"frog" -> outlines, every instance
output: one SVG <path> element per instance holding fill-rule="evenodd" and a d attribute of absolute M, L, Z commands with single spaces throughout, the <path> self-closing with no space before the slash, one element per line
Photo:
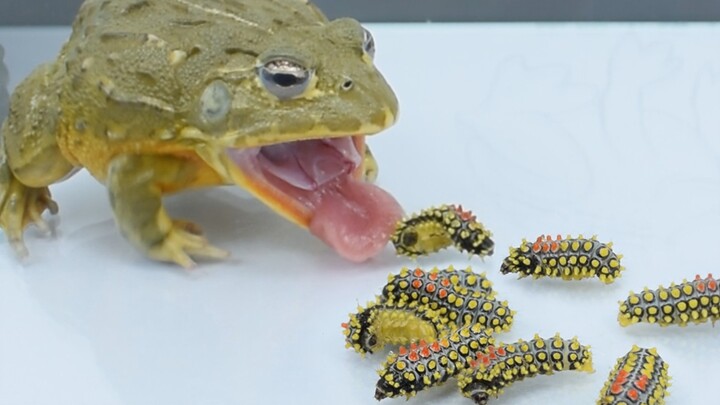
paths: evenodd
<path fill-rule="evenodd" d="M 23 233 L 30 224 L 45 232 L 51 228 L 46 218 L 59 210 L 48 188 L 84 168 L 107 189 L 115 223 L 126 241 L 150 258 L 191 268 L 200 260 L 222 260 L 229 252 L 211 244 L 198 224 L 169 216 L 162 197 L 202 187 L 240 186 L 281 216 L 310 232 L 347 260 L 361 262 L 376 256 L 386 245 L 403 209 L 393 196 L 374 182 L 378 167 L 365 139 L 394 125 L 398 114 L 398 98 L 374 63 L 375 42 L 371 33 L 353 18 L 329 19 L 308 0 L 86 0 L 80 7 L 70 35 L 55 60 L 39 66 L 12 92 L 9 115 L 0 129 L 0 226 L 11 248 L 20 258 L 28 255 Z"/>

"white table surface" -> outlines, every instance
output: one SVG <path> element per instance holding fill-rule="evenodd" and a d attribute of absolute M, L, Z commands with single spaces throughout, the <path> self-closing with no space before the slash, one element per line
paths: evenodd
<path fill-rule="evenodd" d="M 369 141 L 381 165 L 380 184 L 393 193 L 409 212 L 439 203 L 460 203 L 472 209 L 495 234 L 496 255 L 482 262 L 451 250 L 417 261 L 422 266 L 469 266 L 488 273 L 500 294 L 518 314 L 511 332 L 497 336 L 501 342 L 560 332 L 593 346 L 595 374 L 563 373 L 515 384 L 494 404 L 593 404 L 613 363 L 633 345 L 656 346 L 669 365 L 673 383 L 668 404 L 706 404 L 720 377 L 718 331 L 709 324 L 684 328 L 641 325 L 621 329 L 616 320 L 618 303 L 630 291 L 720 270 L 717 259 L 720 219 L 720 25 L 442 25 L 371 25 L 378 45 L 377 62 L 397 93 L 402 107 L 399 124 Z M 25 236 L 32 257 L 19 265 L 5 240 L 0 241 L 0 404 L 371 404 L 382 354 L 363 359 L 345 348 L 340 325 L 355 308 L 378 294 L 387 274 L 413 262 L 395 257 L 391 248 L 363 265 L 345 262 L 317 240 L 277 216 L 241 190 L 223 187 L 171 197 L 168 205 L 175 215 L 198 220 L 214 243 L 233 252 L 231 261 L 204 264 L 190 272 L 146 260 L 127 245 L 115 228 L 104 188 L 84 173 L 51 188 L 61 208 L 56 237 L 46 238 L 31 230 Z M 516 280 L 497 271 L 509 246 L 542 233 L 583 234 L 614 241 L 627 269 L 616 283 Z M 39 62 L 53 58 L 69 29 L 1 29 L 12 87 Z M 410 404 L 469 404 L 451 384 L 419 394 Z M 405 404 L 404 398 L 382 403 Z"/>

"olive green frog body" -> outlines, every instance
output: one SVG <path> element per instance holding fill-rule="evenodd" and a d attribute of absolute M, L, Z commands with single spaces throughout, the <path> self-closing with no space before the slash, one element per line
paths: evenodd
<path fill-rule="evenodd" d="M 163 195 L 191 188 L 227 184 L 243 186 L 281 215 L 310 230 L 350 260 L 363 260 L 380 250 L 375 245 L 351 252 L 337 242 L 338 235 L 361 238 L 364 232 L 376 234 L 378 247 L 401 210 L 392 197 L 371 183 L 377 170 L 364 138 L 393 125 L 397 115 L 397 99 L 373 63 L 374 43 L 371 35 L 354 19 L 327 20 L 315 6 L 302 0 L 87 0 L 81 7 L 69 39 L 55 61 L 39 67 L 17 87 L 11 97 L 9 115 L 0 132 L 0 226 L 18 255 L 27 255 L 22 233 L 29 223 L 48 229 L 41 215 L 46 210 L 57 213 L 57 204 L 52 200 L 48 187 L 84 167 L 107 187 L 117 225 L 128 241 L 154 259 L 192 266 L 194 258 L 224 258 L 228 253 L 209 244 L 196 224 L 170 218 L 161 204 Z M 335 230 L 336 211 L 353 202 L 364 205 L 370 228 L 359 230 L 347 224 Z"/>

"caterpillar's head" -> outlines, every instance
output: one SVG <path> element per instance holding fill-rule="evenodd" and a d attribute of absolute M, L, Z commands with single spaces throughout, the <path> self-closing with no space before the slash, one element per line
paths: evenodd
<path fill-rule="evenodd" d="M 541 264 L 541 260 L 527 243 L 524 239 L 520 247 L 516 248 L 510 248 L 509 254 L 502 263 L 500 271 L 504 274 L 513 273 L 517 273 L 522 276 L 534 274 Z"/>
<path fill-rule="evenodd" d="M 398 254 L 411 257 L 427 255 L 449 247 L 453 242 L 448 232 L 446 224 L 440 219 L 431 215 L 422 215 L 403 221 L 398 222 L 396 229 L 391 238 L 391 240 Z"/>
<path fill-rule="evenodd" d="M 471 399 L 473 400 L 476 405 L 486 405 L 488 402 L 490 397 L 489 396 L 487 392 L 483 389 L 479 390 L 478 390 L 471 395 Z"/>
<path fill-rule="evenodd" d="M 376 385 L 376 390 L 374 395 L 375 399 L 379 401 L 386 398 L 393 397 L 393 392 L 395 388 L 392 383 L 381 378 Z"/>
<path fill-rule="evenodd" d="M 372 307 L 366 308 L 358 308 L 358 314 L 350 314 L 350 322 L 342 324 L 346 338 L 346 348 L 352 348 L 357 352 L 363 355 L 367 353 L 373 353 L 378 347 L 379 340 L 372 327 L 372 323 L 375 312 Z"/>
<path fill-rule="evenodd" d="M 419 391 L 423 390 L 426 384 L 421 375 L 415 368 L 419 364 L 417 351 L 413 352 L 412 351 L 399 355 L 391 353 L 379 373 L 380 377 L 376 385 L 375 399 L 379 401 L 386 398 L 392 398 L 402 396 L 409 398 L 415 395 Z M 415 356 L 412 360 L 407 358 L 409 353 L 413 356 Z M 420 366 L 425 368 L 425 365 Z"/>

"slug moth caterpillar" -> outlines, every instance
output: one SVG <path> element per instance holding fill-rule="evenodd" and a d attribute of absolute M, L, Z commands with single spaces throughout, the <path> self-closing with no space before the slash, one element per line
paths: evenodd
<path fill-rule="evenodd" d="M 486 405 L 490 398 L 499 396 L 505 387 L 516 381 L 541 374 L 548 375 L 564 370 L 593 371 L 591 353 L 588 346 L 581 345 L 576 338 L 569 340 L 563 339 L 558 335 L 544 340 L 536 334 L 533 339 L 529 341 L 520 340 L 516 343 L 493 346 L 489 346 L 481 353 L 477 353 L 477 359 L 471 363 L 471 367 L 461 372 L 458 383 L 462 393 L 479 405 Z"/>
<path fill-rule="evenodd" d="M 379 400 L 400 396 L 410 397 L 423 390 L 442 384 L 468 366 L 475 353 L 494 343 L 493 339 L 485 332 L 479 324 L 475 324 L 470 327 L 465 327 L 455 332 L 448 337 L 429 343 L 422 341 L 418 344 L 413 344 L 408 348 L 400 347 L 399 352 L 390 354 L 379 373 L 380 377 L 376 385 L 375 399 Z"/>
<path fill-rule="evenodd" d="M 597 405 L 663 405 L 669 384 L 668 365 L 658 354 L 655 348 L 645 349 L 634 345 L 630 352 L 619 359 L 603 387 Z"/>
<path fill-rule="evenodd" d="M 638 294 L 631 292 L 626 300 L 620 303 L 618 319 L 619 323 L 624 326 L 640 322 L 655 323 L 665 326 L 672 325 L 686 326 L 689 322 L 698 323 L 703 323 L 709 320 L 714 324 L 720 317 L 720 289 L 718 285 L 718 281 L 710 274 L 704 279 L 697 275 L 693 281 L 684 280 L 681 284 L 677 285 L 673 283 L 667 288 L 660 286 L 655 290 L 644 289 L 644 291 Z"/>
<path fill-rule="evenodd" d="M 520 278 L 530 276 L 535 278 L 544 277 L 554 277 L 566 280 L 575 280 L 592 277 L 597 277 L 605 283 L 611 283 L 618 277 L 624 268 L 620 263 L 622 256 L 614 253 L 612 249 L 612 243 L 601 243 L 594 237 L 587 239 L 581 236 L 574 238 L 568 236 L 563 239 L 559 234 L 554 240 L 549 236 L 540 235 L 533 244 L 524 239 L 519 247 L 510 248 L 509 256 L 505 258 L 501 268 L 502 274 L 517 273 Z"/>
<path fill-rule="evenodd" d="M 343 324 L 347 347 L 351 347 L 361 354 L 375 352 L 386 344 L 402 344 L 422 339 L 429 340 L 439 339 L 464 326 L 477 324 L 496 332 L 509 330 L 515 313 L 508 307 L 507 302 L 496 300 L 489 280 L 482 274 L 475 274 L 469 269 L 458 271 L 450 267 L 442 270 L 435 268 L 427 273 L 419 268 L 412 270 L 404 268 L 397 274 L 389 276 L 380 296 L 365 308 L 359 307 L 357 314 L 350 314 L 350 322 Z"/>
<path fill-rule="evenodd" d="M 442 205 L 423 210 L 398 222 L 396 229 L 391 238 L 393 244 L 398 254 L 413 257 L 430 254 L 454 245 L 458 250 L 482 257 L 492 255 L 494 250 L 494 243 L 491 238 L 492 233 L 483 226 L 470 211 L 463 210 L 462 206 L 448 205 Z"/>

